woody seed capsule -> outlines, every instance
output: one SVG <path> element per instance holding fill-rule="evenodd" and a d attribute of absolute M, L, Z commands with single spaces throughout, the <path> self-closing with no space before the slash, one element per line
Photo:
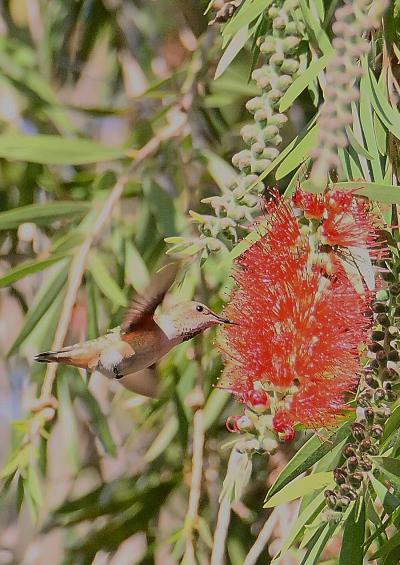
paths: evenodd
<path fill-rule="evenodd" d="M 347 459 L 347 466 L 350 472 L 354 472 L 357 469 L 358 465 L 358 461 L 357 457 L 353 456 Z"/>
<path fill-rule="evenodd" d="M 346 481 L 348 474 L 345 469 L 339 467 L 334 470 L 334 476 L 335 482 L 339 485 L 344 484 Z"/>
<path fill-rule="evenodd" d="M 343 449 L 343 454 L 346 458 L 355 457 L 356 457 L 356 450 L 357 446 L 354 444 L 347 444 Z"/>

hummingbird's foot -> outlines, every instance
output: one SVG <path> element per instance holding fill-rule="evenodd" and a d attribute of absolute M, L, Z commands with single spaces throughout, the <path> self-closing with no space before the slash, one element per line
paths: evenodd
<path fill-rule="evenodd" d="M 125 375 L 120 374 L 118 370 L 118 367 L 116 366 L 113 367 L 113 372 L 115 376 L 116 379 L 119 379 L 123 377 Z"/>

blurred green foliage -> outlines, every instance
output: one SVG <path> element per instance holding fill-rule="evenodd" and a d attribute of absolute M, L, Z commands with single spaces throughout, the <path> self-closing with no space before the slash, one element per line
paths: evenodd
<path fill-rule="evenodd" d="M 89 564 L 104 555 L 107 563 L 190 563 L 191 546 L 198 563 L 210 563 L 221 489 L 232 444 L 225 428 L 226 417 L 239 409 L 225 392 L 214 387 L 222 369 L 213 331 L 178 347 L 159 363 L 162 397 L 154 400 L 134 395 L 96 375 L 90 378 L 71 368 L 58 369 L 53 392 L 59 402 L 36 411 L 47 367 L 32 363 L 33 354 L 50 349 L 57 334 L 67 343 L 95 337 L 119 323 L 129 296 L 144 289 L 154 271 L 164 262 L 166 250 L 189 258 L 174 293 L 179 299 L 197 297 L 219 312 L 229 294 L 232 259 L 248 244 L 246 240 L 231 252 L 232 245 L 223 234 L 224 247 L 219 254 L 206 255 L 195 225 L 211 214 L 207 198 L 225 193 L 237 174 L 228 162 L 241 147 L 240 129 L 249 119 L 244 103 L 261 92 L 249 78 L 260 59 L 257 41 L 271 26 L 267 14 L 270 1 L 246 0 L 223 27 L 208 26 L 207 1 L 155 0 L 7 0 L 0 7 L 0 246 L 1 328 L 2 418 L 13 431 L 2 442 L 2 529 L 22 540 L 13 544 L 0 533 L 0 549 L 8 554 L 8 563 L 23 563 L 29 548 L 51 539 L 53 554 L 39 556 L 37 563 Z M 308 470 L 325 475 L 335 467 L 348 432 L 346 424 L 325 444 L 301 431 L 294 447 L 284 447 L 275 457 L 254 456 L 252 480 L 240 501 L 234 502 L 226 544 L 226 560 L 233 565 L 271 562 L 271 555 L 290 555 L 293 563 L 338 563 L 337 537 L 342 525 L 320 524 L 322 482 L 316 489 L 308 484 L 296 496 L 305 495 L 296 523 L 292 480 Z M 360 189 L 363 194 L 382 203 L 382 215 L 390 217 L 389 203 L 399 203 L 397 149 L 400 136 L 398 101 L 398 16 L 392 4 L 382 33 L 373 36 L 374 49 L 369 59 L 365 58 L 360 100 L 353 103 L 354 128 L 347 128 L 349 146 L 340 153 L 343 171 L 336 185 Z M 323 92 L 323 72 L 331 50 L 331 21 L 337 1 L 300 0 L 306 31 L 298 51 L 308 65 L 282 97 L 279 110 L 288 114 L 280 153 L 257 179 L 291 193 L 310 167 L 310 153 L 315 142 L 317 107 Z M 365 550 L 383 556 L 381 563 L 393 563 L 400 543 L 397 533 L 388 544 L 399 517 L 398 469 L 391 461 L 377 461 L 377 473 L 362 500 L 347 513 L 344 535 L 342 564 L 361 563 L 363 555 L 351 553 L 351 535 L 363 543 L 361 528 L 367 521 Z M 197 415 L 205 431 L 199 504 L 194 517 L 188 514 L 188 502 L 193 489 L 192 457 Z M 261 508 L 268 486 L 284 505 L 275 515 L 275 528 L 253 562 L 247 555 L 272 510 Z M 391 418 L 387 438 L 394 458 L 398 457 L 398 408 Z M 132 561 L 122 561 L 125 546 Z M 296 455 L 272 484 L 295 450 Z M 387 477 L 398 481 L 388 490 Z M 75 298 L 69 312 L 66 297 Z"/>

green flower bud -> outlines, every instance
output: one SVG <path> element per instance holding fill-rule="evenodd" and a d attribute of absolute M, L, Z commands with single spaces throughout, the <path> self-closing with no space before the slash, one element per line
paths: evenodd
<path fill-rule="evenodd" d="M 283 61 L 281 65 L 281 71 L 290 75 L 294 74 L 298 71 L 299 67 L 299 63 L 297 60 L 288 58 Z"/>

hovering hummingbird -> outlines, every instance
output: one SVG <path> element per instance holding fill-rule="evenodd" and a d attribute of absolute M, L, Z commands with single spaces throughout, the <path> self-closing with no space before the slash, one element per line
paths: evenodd
<path fill-rule="evenodd" d="M 163 268 L 151 283 L 146 293 L 135 298 L 128 307 L 121 326 L 114 328 L 98 338 L 66 347 L 60 350 L 41 353 L 35 356 L 35 360 L 41 362 L 54 362 L 73 366 L 93 371 L 98 371 L 109 378 L 123 379 L 120 382 L 132 390 L 143 388 L 136 385 L 130 386 L 126 377 L 150 367 L 174 347 L 183 342 L 190 339 L 208 328 L 218 324 L 231 322 L 215 313 L 202 303 L 194 301 L 186 301 L 173 306 L 155 318 L 155 311 L 162 302 L 167 292 L 175 280 L 178 268 L 177 263 L 171 263 Z"/>

